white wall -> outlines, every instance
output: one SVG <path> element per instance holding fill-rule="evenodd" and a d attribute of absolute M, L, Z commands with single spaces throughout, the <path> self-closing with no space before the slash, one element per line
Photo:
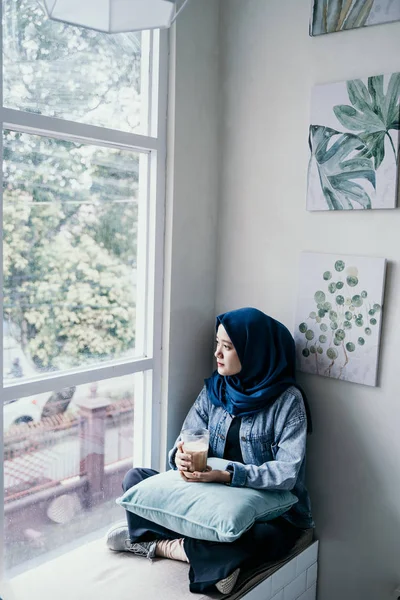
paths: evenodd
<path fill-rule="evenodd" d="M 203 0 L 189 3 L 171 30 L 171 43 L 168 130 L 168 169 L 166 219 L 165 304 L 163 346 L 164 350 L 163 381 L 163 427 L 164 437 L 161 442 L 162 451 L 172 446 L 187 411 L 201 390 L 203 378 L 209 376 L 212 366 L 216 263 L 216 237 L 218 166 L 218 26 L 219 1 L 215 0 Z M 166 460 L 163 454 L 161 464 Z"/>
<path fill-rule="evenodd" d="M 400 23 L 385 25 L 312 38 L 308 36 L 310 0 L 221 0 L 220 62 L 222 138 L 221 204 L 218 229 L 219 255 L 217 285 L 217 311 L 253 304 L 293 328 L 299 254 L 302 250 L 387 257 L 389 262 L 379 388 L 370 388 L 315 376 L 300 376 L 309 395 L 314 419 L 315 432 L 309 443 L 309 483 L 320 542 L 319 600 L 389 600 L 391 591 L 400 580 L 400 387 L 398 382 L 400 337 L 400 210 L 344 213 L 307 213 L 305 208 L 310 91 L 313 84 L 334 81 L 400 70 Z"/>

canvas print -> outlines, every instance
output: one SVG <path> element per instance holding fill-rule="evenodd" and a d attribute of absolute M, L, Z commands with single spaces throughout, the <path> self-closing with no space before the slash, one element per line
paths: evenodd
<path fill-rule="evenodd" d="M 397 198 L 399 151 L 400 109 L 400 72 L 337 83 L 316 86 L 313 90 L 311 104 L 311 123 L 309 133 L 309 146 L 310 154 L 308 175 L 307 210 L 321 210 L 384 209 L 396 208 Z"/>
<path fill-rule="evenodd" d="M 300 264 L 300 283 L 294 335 L 296 346 L 297 368 L 305 372 L 372 386 L 376 386 L 386 264 L 386 259 L 313 253 L 302 253 Z"/>
<path fill-rule="evenodd" d="M 314 0 L 313 5 L 310 27 L 310 35 L 314 36 L 329 33 L 396 21 L 400 21 L 400 0 Z"/>

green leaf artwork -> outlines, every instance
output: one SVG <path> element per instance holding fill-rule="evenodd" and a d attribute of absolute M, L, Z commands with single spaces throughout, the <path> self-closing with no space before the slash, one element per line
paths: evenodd
<path fill-rule="evenodd" d="M 309 137 L 310 159 L 309 164 L 307 206 L 308 210 L 341 210 L 387 208 L 395 208 L 397 197 L 397 187 L 399 156 L 400 106 L 400 72 L 387 75 L 371 76 L 364 81 L 359 79 L 315 87 L 313 91 L 310 132 Z"/>
<path fill-rule="evenodd" d="M 359 155 L 351 157 L 356 149 L 360 149 L 360 141 L 358 137 L 350 134 L 343 134 L 330 128 L 319 126 L 311 126 L 310 131 L 310 149 L 313 157 L 316 161 L 322 190 L 330 210 L 353 209 L 353 203 L 357 203 L 364 208 L 371 208 L 371 197 L 360 183 L 356 180 L 368 180 L 375 190 L 376 183 L 372 160 Z"/>
<path fill-rule="evenodd" d="M 302 253 L 299 298 L 294 335 L 299 369 L 306 372 L 376 386 L 376 380 L 386 261 L 378 258 L 346 257 L 324 254 Z M 338 283 L 341 291 L 337 293 Z M 331 276 L 327 280 L 327 272 Z"/>
<path fill-rule="evenodd" d="M 397 151 L 390 130 L 400 130 L 400 111 L 399 107 L 400 85 L 400 73 L 391 74 L 386 95 L 384 92 L 383 75 L 368 78 L 368 89 L 360 79 L 347 82 L 347 88 L 351 105 L 339 105 L 334 107 L 334 112 L 337 118 L 344 127 L 356 133 L 366 146 L 361 150 L 359 155 L 374 159 L 375 169 L 379 168 L 385 158 L 385 137 L 387 136 L 396 159 L 397 159 Z"/>
<path fill-rule="evenodd" d="M 400 20 L 400 7 L 398 2 L 391 0 L 314 0 L 310 26 L 310 35 L 314 36 L 329 33 L 337 32 L 362 27 L 393 21 Z"/>

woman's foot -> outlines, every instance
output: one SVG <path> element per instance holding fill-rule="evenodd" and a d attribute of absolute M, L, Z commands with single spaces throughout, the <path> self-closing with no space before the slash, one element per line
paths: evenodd
<path fill-rule="evenodd" d="M 128 527 L 127 528 L 126 522 L 121 522 L 114 525 L 110 528 L 106 534 L 105 539 L 107 547 L 112 550 L 117 551 L 127 551 L 126 542 L 130 542 Z"/>
<path fill-rule="evenodd" d="M 108 548 L 114 551 L 127 551 L 137 555 L 152 559 L 154 559 L 157 541 L 145 542 L 132 542 L 129 537 L 129 531 L 127 525 L 124 523 L 119 523 L 110 528 L 106 535 L 106 544 Z"/>
<path fill-rule="evenodd" d="M 235 569 L 229 576 L 219 581 L 215 586 L 219 592 L 226 595 L 231 593 L 237 581 L 240 572 L 240 568 Z"/>

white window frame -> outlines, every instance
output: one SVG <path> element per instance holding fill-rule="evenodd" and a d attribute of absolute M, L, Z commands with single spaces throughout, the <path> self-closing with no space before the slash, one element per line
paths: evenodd
<path fill-rule="evenodd" d="M 11 109 L 3 107 L 2 68 L 2 52 L 0 52 L 0 117 L 2 129 L 8 129 L 80 143 L 90 143 L 112 148 L 132 150 L 147 154 L 148 165 L 146 187 L 143 192 L 147 199 L 145 221 L 146 225 L 139 233 L 146 251 L 145 268 L 138 272 L 137 289 L 146 289 L 137 312 L 145 316 L 145 331 L 138 344 L 143 351 L 141 356 L 127 360 L 119 360 L 94 366 L 90 368 L 85 367 L 67 371 L 4 386 L 3 373 L 3 296 L 0 292 L 0 362 L 1 368 L 0 405 L 0 582 L 4 579 L 4 487 L 3 404 L 8 400 L 44 392 L 56 391 L 65 387 L 143 372 L 142 382 L 139 386 L 141 394 L 135 387 L 135 415 L 134 452 L 135 464 L 147 465 L 159 470 L 161 417 L 160 412 L 162 356 L 161 352 L 163 289 L 164 224 L 167 133 L 166 128 L 168 72 L 168 32 L 155 30 L 143 33 L 143 43 L 150 49 L 148 62 L 142 70 L 148 84 L 148 135 L 140 135 Z M 3 259 L 1 242 L 0 247 L 0 289 L 3 290 Z M 3 224 L 2 200 L 1 195 L 0 210 L 1 229 Z M 2 169 L 0 169 L 0 191 L 2 191 Z M 2 153 L 2 133 L 0 139 L 0 157 Z M 2 36 L 0 32 L 0 47 L 2 50 Z"/>

